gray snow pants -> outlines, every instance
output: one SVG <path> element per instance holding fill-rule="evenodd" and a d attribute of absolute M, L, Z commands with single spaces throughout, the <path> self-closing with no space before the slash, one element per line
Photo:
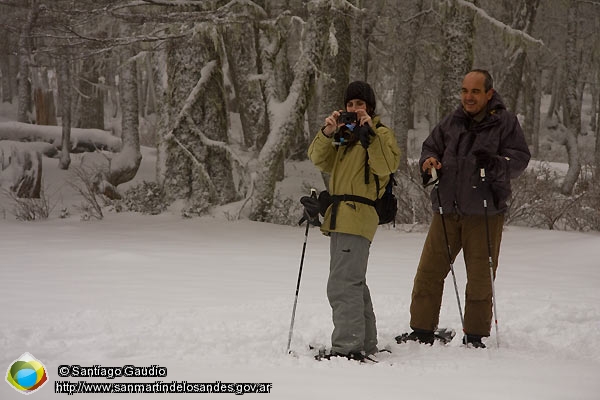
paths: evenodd
<path fill-rule="evenodd" d="M 334 329 L 332 336 L 332 353 L 346 354 L 363 351 L 367 354 L 377 353 L 377 338 L 376 321 L 369 290 L 366 281 L 366 274 L 370 245 L 370 241 L 362 236 L 342 233 L 332 232 L 330 242 L 330 272 L 327 287 L 327 294 L 332 310 Z"/>

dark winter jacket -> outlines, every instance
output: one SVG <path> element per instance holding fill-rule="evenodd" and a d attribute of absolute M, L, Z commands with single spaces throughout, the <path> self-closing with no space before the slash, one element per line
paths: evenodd
<path fill-rule="evenodd" d="M 506 202 L 511 194 L 511 179 L 520 175 L 528 165 L 530 153 L 517 117 L 507 110 L 498 94 L 494 93 L 487 106 L 485 115 L 481 122 L 477 122 L 460 107 L 446 117 L 437 125 L 423 144 L 419 165 L 422 166 L 426 159 L 433 156 L 442 163 L 439 184 L 439 193 L 444 213 L 457 213 L 463 215 L 484 215 L 484 197 L 487 201 L 487 211 L 490 215 L 504 213 L 507 208 Z M 485 173 L 485 181 L 482 182 L 474 153 L 483 150 L 492 155 L 491 162 Z M 431 193 L 433 211 L 439 212 L 438 198 L 434 188 Z"/>

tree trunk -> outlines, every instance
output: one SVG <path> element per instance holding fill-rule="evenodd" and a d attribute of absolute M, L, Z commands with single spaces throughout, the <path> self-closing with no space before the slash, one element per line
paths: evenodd
<path fill-rule="evenodd" d="M 223 37 L 228 60 L 229 70 L 235 92 L 235 98 L 238 106 L 243 134 L 243 146 L 247 148 L 260 149 L 265 142 L 268 132 L 268 124 L 265 103 L 262 89 L 261 80 L 256 78 L 260 73 L 259 56 L 257 52 L 257 35 L 256 28 L 247 24 L 236 23 L 227 25 L 223 29 Z"/>
<path fill-rule="evenodd" d="M 18 50 L 19 63 L 18 86 L 18 105 L 17 120 L 20 122 L 30 123 L 31 119 L 30 114 L 32 110 L 32 99 L 30 75 L 30 65 L 32 34 L 32 30 L 39 14 L 39 7 L 36 0 L 30 0 L 30 8 L 27 19 L 20 32 Z"/>
<path fill-rule="evenodd" d="M 415 17 L 411 19 L 411 22 L 406 24 L 397 24 L 394 52 L 394 63 L 396 66 L 396 74 L 395 85 L 393 93 L 393 103 L 392 124 L 400 150 L 400 170 L 406 170 L 408 158 L 408 136 L 409 130 L 413 125 L 413 121 L 414 115 L 412 111 L 412 105 L 414 104 L 413 89 L 413 82 L 416 69 L 417 54 L 416 51 L 416 43 L 421 31 L 422 23 L 422 18 Z M 423 4 L 422 0 L 411 0 L 408 9 L 403 10 L 406 16 L 412 17 L 421 11 Z"/>
<path fill-rule="evenodd" d="M 596 101 L 596 113 L 591 117 L 595 119 L 595 147 L 594 156 L 596 172 L 596 176 L 598 177 L 598 181 L 600 181 L 600 96 L 597 96 Z M 598 75 L 600 75 L 600 71 L 599 69 Z"/>
<path fill-rule="evenodd" d="M 99 61 L 91 57 L 83 59 L 78 84 L 79 100 L 76 114 L 77 120 L 74 127 L 104 129 L 104 96 L 102 92 L 98 87 L 100 76 L 100 72 Z"/>
<path fill-rule="evenodd" d="M 329 30 L 330 39 L 325 43 L 322 71 L 313 90 L 317 92 L 311 98 L 308 115 L 309 119 L 309 142 L 313 139 L 316 132 L 323 126 L 325 118 L 335 110 L 344 109 L 344 92 L 350 80 L 350 72 L 352 56 L 352 44 L 355 40 L 351 30 L 353 19 L 335 8 L 332 13 L 340 12 L 340 17 L 332 20 Z M 328 188 L 330 175 L 326 173 L 321 173 L 324 187 Z M 308 143 L 304 148 L 305 157 L 307 157 L 307 151 Z M 335 41 L 331 41 L 331 37 L 335 37 Z M 355 31 L 355 35 L 360 34 Z"/>
<path fill-rule="evenodd" d="M 504 59 L 508 61 L 508 65 L 503 68 L 503 73 L 498 81 L 498 87 L 504 102 L 509 110 L 516 112 L 520 88 L 522 87 L 521 80 L 524 66 L 527 54 L 524 44 L 518 39 L 512 39 L 508 47 L 504 53 Z M 515 29 L 522 31 L 526 33 L 531 33 L 537 10 L 540 0 L 522 0 L 520 6 L 516 8 L 511 26 Z"/>
<path fill-rule="evenodd" d="M 548 119 L 552 119 L 553 116 L 561 106 L 561 102 L 564 96 L 564 90 L 565 80 L 563 72 L 563 61 L 559 60 L 553 71 L 552 78 L 552 87 L 551 98 L 546 117 Z"/>
<path fill-rule="evenodd" d="M 68 169 L 71 161 L 70 155 L 71 147 L 70 143 L 71 129 L 71 115 L 72 93 L 71 85 L 72 85 L 70 66 L 70 61 L 64 56 L 58 60 L 58 85 L 59 99 L 61 107 L 62 142 L 60 159 L 59 160 L 59 168 L 66 170 Z"/>
<path fill-rule="evenodd" d="M 49 125 L 56 126 L 57 124 L 55 103 L 54 102 L 54 94 L 52 90 L 48 90 L 41 87 L 39 87 L 34 90 L 34 101 L 36 113 L 36 125 Z"/>
<path fill-rule="evenodd" d="M 373 30 L 374 24 L 377 23 L 373 20 L 374 16 L 370 13 L 361 12 L 352 14 L 351 23 L 352 28 L 351 41 L 351 50 L 350 81 L 360 80 L 368 82 L 369 78 L 369 44 Z M 359 0 L 353 3 L 361 3 Z M 361 5 L 355 4 L 357 7 Z"/>
<path fill-rule="evenodd" d="M 581 105 L 578 99 L 577 87 L 578 81 L 577 48 L 576 48 L 578 16 L 576 0 L 570 0 L 569 7 L 567 13 L 567 39 L 565 45 L 565 67 L 566 73 L 565 86 L 565 110 L 566 118 L 565 123 L 567 130 L 566 146 L 568 158 L 569 167 L 561 188 L 561 192 L 566 195 L 571 194 L 579 177 L 581 166 L 579 157 L 578 142 L 578 137 L 581 131 Z"/>
<path fill-rule="evenodd" d="M 5 39 L 0 42 L 0 72 L 2 76 L 1 80 L 2 102 L 11 102 L 12 100 L 13 94 L 11 90 L 11 86 L 10 79 L 11 81 L 10 64 L 10 41 Z M 4 38 L 8 38 L 8 31 L 5 29 L 0 29 L 0 33 Z"/>
<path fill-rule="evenodd" d="M 441 97 L 439 108 L 439 115 L 442 117 L 450 113 L 457 107 L 460 102 L 460 90 L 463 78 L 472 68 L 474 55 L 473 54 L 474 22 L 473 12 L 464 8 L 453 5 L 446 5 L 443 16 L 443 51 L 441 63 Z"/>
<path fill-rule="evenodd" d="M 106 181 L 115 187 L 134 178 L 138 170 L 142 157 L 140 149 L 139 132 L 139 111 L 137 69 L 135 58 L 135 51 L 130 47 L 123 48 L 123 63 L 120 69 L 120 86 L 119 91 L 121 99 L 122 109 L 121 131 L 122 147 L 121 151 L 111 160 L 108 173 L 106 177 Z"/>
<path fill-rule="evenodd" d="M 536 57 L 528 58 L 526 65 L 524 76 L 524 94 L 525 120 L 523 128 L 527 143 L 532 147 L 532 155 L 535 159 L 539 154 L 540 111 L 542 92 L 542 72 L 538 65 Z"/>
<path fill-rule="evenodd" d="M 171 116 L 171 108 L 169 105 L 169 98 L 167 94 L 169 90 L 168 83 L 168 74 L 167 70 L 168 66 L 168 46 L 164 46 L 163 48 L 151 53 L 151 62 L 153 81 L 157 83 L 154 87 L 157 107 L 157 128 L 156 126 L 157 138 L 156 142 L 157 149 L 156 172 L 156 180 L 162 186 L 166 184 L 168 170 L 166 163 L 169 158 L 170 140 L 167 140 L 170 129 L 174 125 L 173 120 L 176 118 Z"/>
<path fill-rule="evenodd" d="M 151 57 L 144 57 L 144 61 L 142 67 L 141 67 L 145 76 L 144 96 L 142 100 L 143 108 L 142 114 L 144 117 L 157 112 L 156 91 L 155 84 L 155 77 L 151 63 Z"/>
<path fill-rule="evenodd" d="M 173 124 L 160 140 L 166 141 L 161 145 L 164 167 L 163 183 L 168 200 L 184 199 L 191 213 L 201 214 L 210 204 L 223 204 L 237 199 L 237 192 L 234 185 L 231 164 L 228 154 L 221 146 L 213 145 L 213 141 L 221 143 L 227 142 L 227 124 L 224 86 L 220 55 L 213 39 L 215 33 L 210 30 L 199 29 L 195 36 L 189 38 L 173 40 L 168 43 L 167 55 L 168 103 L 171 120 Z"/>

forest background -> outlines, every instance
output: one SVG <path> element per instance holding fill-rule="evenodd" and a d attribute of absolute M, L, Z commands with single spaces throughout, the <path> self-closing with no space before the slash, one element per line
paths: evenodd
<path fill-rule="evenodd" d="M 416 224 L 428 221 L 431 212 L 414 160 L 419 154 L 423 132 L 428 132 L 442 117 L 458 105 L 461 79 L 472 68 L 488 68 L 508 108 L 518 113 L 534 160 L 524 175 L 515 182 L 507 220 L 511 223 L 553 229 L 600 230 L 600 2 L 591 0 L 445 1 L 408 0 L 386 1 L 313 0 L 211 1 L 162 0 L 80 1 L 0 0 L 0 63 L 2 103 L 16 106 L 17 122 L 0 122 L 0 185 L 11 199 L 13 215 L 24 220 L 47 218 L 52 211 L 51 191 L 43 184 L 42 157 L 56 157 L 59 168 L 73 170 L 73 186 L 84 197 L 83 214 L 101 219 L 106 207 L 156 214 L 176 205 L 183 216 L 203 215 L 216 206 L 234 204 L 229 217 L 281 223 L 297 223 L 297 199 L 283 198 L 275 188 L 284 175 L 287 161 L 305 160 L 307 147 L 328 113 L 343 106 L 343 91 L 350 80 L 370 81 L 378 96 L 377 111 L 395 132 L 403 154 L 396 189 L 400 203 L 397 223 Z M 118 186 L 133 180 L 140 166 L 144 146 L 156 148 L 156 180 L 123 190 Z M 71 165 L 72 154 L 81 152 L 102 154 L 93 168 Z"/>

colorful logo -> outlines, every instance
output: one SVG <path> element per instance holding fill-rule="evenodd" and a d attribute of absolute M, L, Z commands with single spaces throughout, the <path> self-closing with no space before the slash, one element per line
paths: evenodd
<path fill-rule="evenodd" d="M 46 383 L 48 379 L 44 365 L 38 360 L 28 353 L 24 353 L 20 358 L 14 361 L 7 371 L 6 381 L 17 391 L 24 394 L 30 394 L 36 391 Z"/>

